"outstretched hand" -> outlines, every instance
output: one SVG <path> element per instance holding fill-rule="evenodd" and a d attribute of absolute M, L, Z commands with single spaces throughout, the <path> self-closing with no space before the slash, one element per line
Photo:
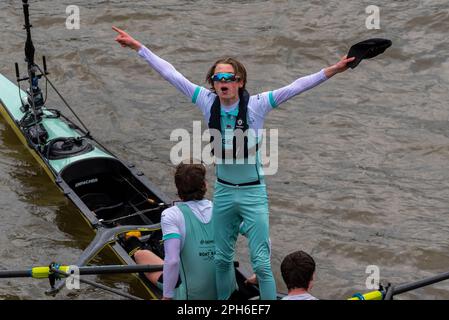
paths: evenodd
<path fill-rule="evenodd" d="M 118 33 L 118 36 L 114 39 L 123 47 L 128 47 L 137 51 L 139 51 L 142 46 L 140 42 L 136 40 L 127 33 L 124 31 L 112 25 L 112 29 Z"/>
<path fill-rule="evenodd" d="M 335 68 L 337 72 L 338 73 L 346 71 L 346 70 L 350 67 L 346 64 L 352 61 L 355 60 L 355 57 L 347 58 L 347 55 L 345 55 L 341 60 L 334 65 Z"/>
<path fill-rule="evenodd" d="M 355 59 L 355 57 L 347 58 L 347 55 L 345 55 L 345 56 L 341 58 L 341 60 L 332 66 L 325 68 L 325 73 L 327 77 L 328 78 L 329 78 L 338 73 L 340 73 L 346 71 L 349 67 L 347 64 Z"/>

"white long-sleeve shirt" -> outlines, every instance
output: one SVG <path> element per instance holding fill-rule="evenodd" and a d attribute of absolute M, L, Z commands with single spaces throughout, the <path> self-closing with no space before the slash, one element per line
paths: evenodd
<path fill-rule="evenodd" d="M 293 97 L 318 85 L 327 79 L 323 68 L 321 71 L 298 79 L 288 85 L 278 89 L 251 96 L 248 105 L 248 109 L 249 127 L 253 129 L 262 129 L 265 116 L 274 108 Z M 170 83 L 197 105 L 202 112 L 207 122 L 209 121 L 211 107 L 216 97 L 215 93 L 206 88 L 198 86 L 187 79 L 168 62 L 159 57 L 143 45 L 138 53 L 156 71 L 166 80 Z M 228 107 L 222 106 L 226 111 L 230 111 L 238 106 L 238 104 Z"/>

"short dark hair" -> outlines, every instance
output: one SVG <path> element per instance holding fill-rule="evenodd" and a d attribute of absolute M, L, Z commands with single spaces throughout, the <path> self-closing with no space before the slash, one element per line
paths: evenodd
<path fill-rule="evenodd" d="M 206 78 L 207 83 L 211 86 L 211 91 L 215 91 L 213 82 L 212 77 L 214 75 L 216 66 L 219 64 L 227 64 L 232 65 L 233 68 L 236 76 L 240 77 L 240 80 L 242 80 L 243 84 L 242 88 L 239 89 L 239 93 L 242 93 L 245 88 L 247 81 L 247 73 L 246 69 L 242 63 L 235 59 L 230 57 L 225 57 L 227 58 L 222 58 L 217 60 L 210 68 L 207 73 Z"/>
<path fill-rule="evenodd" d="M 310 255 L 303 251 L 298 251 L 291 253 L 284 258 L 281 264 L 281 273 L 284 281 L 286 285 L 289 290 L 297 288 L 309 289 L 308 288 L 313 276 L 316 267 L 314 259 Z"/>
<path fill-rule="evenodd" d="M 204 164 L 181 162 L 176 168 L 175 177 L 175 184 L 177 188 L 178 194 L 182 201 L 202 200 L 207 190 L 205 181 L 206 171 Z"/>

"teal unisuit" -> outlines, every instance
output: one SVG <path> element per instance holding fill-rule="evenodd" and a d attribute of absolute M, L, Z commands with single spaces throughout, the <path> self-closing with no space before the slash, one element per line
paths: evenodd
<path fill-rule="evenodd" d="M 212 220 L 207 223 L 203 223 L 197 218 L 188 205 L 182 203 L 177 205 L 183 214 L 185 222 L 186 231 L 186 235 L 180 257 L 180 274 L 182 283 L 176 291 L 176 300 L 217 300 L 217 293 L 215 285 L 215 271 L 214 256 L 215 252 L 214 231 Z"/>
<path fill-rule="evenodd" d="M 265 300 L 276 300 L 276 287 L 271 268 L 270 257 L 269 232 L 269 220 L 268 199 L 265 185 L 241 186 L 229 186 L 216 181 L 213 203 L 213 219 L 215 234 L 216 254 L 215 252 L 216 275 L 218 299 L 223 300 L 228 299 L 236 287 L 236 282 L 233 264 L 235 252 L 235 246 L 241 222 L 244 222 L 249 248 L 252 267 L 258 279 L 260 291 L 260 299 Z"/>
<path fill-rule="evenodd" d="M 270 257 L 269 232 L 269 215 L 268 200 L 260 158 L 260 151 L 258 151 L 253 158 L 251 163 L 238 163 L 235 159 L 233 163 L 222 163 L 217 158 L 216 171 L 217 178 L 235 184 L 241 184 L 260 180 L 260 185 L 244 186 L 233 186 L 216 181 L 213 203 L 213 210 L 216 250 L 215 260 L 216 266 L 216 275 L 218 299 L 223 300 L 228 299 L 235 289 L 236 280 L 233 265 L 235 250 L 235 246 L 241 222 L 243 221 L 248 242 L 252 267 L 258 279 L 261 299 L 266 300 L 276 300 L 276 287 L 271 268 Z M 227 112 L 221 109 L 221 121 L 224 149 L 232 148 L 232 141 L 238 109 L 238 107 Z M 249 145 L 258 141 L 257 135 L 249 140 Z"/>

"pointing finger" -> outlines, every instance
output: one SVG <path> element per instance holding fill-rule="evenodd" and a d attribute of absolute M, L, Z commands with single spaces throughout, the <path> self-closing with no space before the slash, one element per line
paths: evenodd
<path fill-rule="evenodd" d="M 114 26 L 112 26 L 112 29 L 117 32 L 121 35 L 125 35 L 127 33 L 122 30 Z"/>

